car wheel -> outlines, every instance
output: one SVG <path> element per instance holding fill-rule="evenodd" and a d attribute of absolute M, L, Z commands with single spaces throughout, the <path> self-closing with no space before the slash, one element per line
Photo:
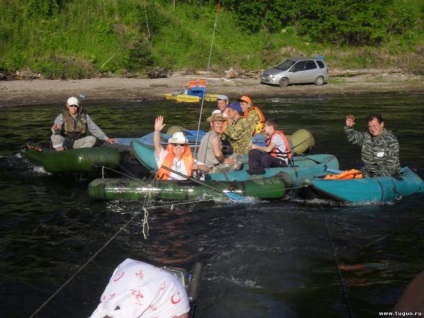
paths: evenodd
<path fill-rule="evenodd" d="M 324 84 L 324 78 L 322 76 L 318 76 L 315 80 L 315 85 L 320 86 Z"/>
<path fill-rule="evenodd" d="M 288 86 L 289 82 L 288 78 L 284 78 L 286 77 L 280 79 L 279 84 L 280 87 L 284 87 Z"/>

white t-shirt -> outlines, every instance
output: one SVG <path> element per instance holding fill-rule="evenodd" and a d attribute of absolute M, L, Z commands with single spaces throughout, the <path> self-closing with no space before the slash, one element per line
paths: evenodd
<path fill-rule="evenodd" d="M 171 168 L 171 169 L 176 171 L 186 176 L 187 176 L 187 170 L 183 160 L 178 160 L 174 157 L 174 162 L 172 167 Z M 158 158 L 155 154 L 155 158 L 158 168 L 159 169 L 162 165 L 164 159 L 168 153 L 168 151 L 162 148 L 160 153 L 160 157 Z M 186 180 L 187 178 L 171 172 L 169 180 Z"/>
<path fill-rule="evenodd" d="M 149 264 L 131 259 L 125 259 L 115 270 L 106 288 L 101 297 L 101 302 L 93 313 L 89 318 L 101 318 L 108 316 L 115 318 L 140 318 L 167 317 L 178 316 L 188 312 L 190 308 L 188 297 L 184 287 L 181 284 L 172 274 L 162 269 Z"/>
<path fill-rule="evenodd" d="M 284 141 L 280 134 L 276 133 L 272 136 L 271 140 L 272 144 L 273 142 L 275 146 L 278 150 L 277 155 L 278 157 L 286 162 L 286 165 L 288 162 L 288 158 L 282 158 L 279 156 L 278 155 L 279 153 L 286 154 L 287 151 L 285 142 Z"/>

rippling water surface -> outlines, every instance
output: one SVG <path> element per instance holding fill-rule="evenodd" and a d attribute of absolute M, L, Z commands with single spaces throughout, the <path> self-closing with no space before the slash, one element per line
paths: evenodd
<path fill-rule="evenodd" d="M 201 285 L 196 317 L 378 317 L 378 312 L 391 310 L 408 282 L 424 268 L 422 256 L 424 228 L 423 194 L 386 204 L 361 206 L 287 200 L 242 204 L 208 201 L 163 206 L 149 209 L 150 236 L 145 240 L 142 233 L 143 202 L 100 202 L 91 200 L 87 193 L 88 177 L 54 177 L 20 158 L 19 149 L 29 140 L 37 141 L 49 139 L 49 129 L 59 109 L 56 104 L 22 107 L 0 108 L 0 226 L 1 230 L 0 259 L 0 316 L 5 317 L 28 317 L 41 307 L 36 317 L 88 317 L 97 305 L 100 296 L 115 266 L 127 257 L 148 261 L 158 265 L 174 265 L 189 269 L 198 260 L 206 265 Z M 269 98 L 255 100 L 267 117 L 275 117 L 288 134 L 302 127 L 311 130 L 317 142 L 313 153 L 332 153 L 338 157 L 342 168 L 357 167 L 360 163 L 358 147 L 348 144 L 342 130 L 345 116 L 348 112 L 357 116 L 357 129 L 365 129 L 364 117 L 371 112 L 381 112 L 386 120 L 386 127 L 394 131 L 401 143 L 401 162 L 424 177 L 423 145 L 424 117 L 422 96 L 375 95 L 359 96 L 305 98 Z M 174 103 L 167 101 L 150 101 L 91 104 L 88 96 L 83 102 L 98 125 L 111 137 L 132 137 L 141 136 L 151 131 L 155 116 L 163 114 L 169 126 L 179 125 L 192 129 L 197 129 L 200 106 Z M 207 129 L 204 119 L 214 110 L 214 104 L 205 104 L 201 129 Z"/>

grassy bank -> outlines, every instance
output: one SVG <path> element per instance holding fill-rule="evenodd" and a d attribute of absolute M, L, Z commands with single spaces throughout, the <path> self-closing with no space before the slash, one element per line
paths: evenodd
<path fill-rule="evenodd" d="M 214 5 L 178 4 L 175 8 L 172 1 L 140 1 L 88 0 L 70 1 L 5 0 L 0 2 L 0 37 L 2 41 L 2 49 L 0 53 L 0 72 L 11 73 L 22 71 L 41 73 L 43 77 L 55 79 L 66 78 L 86 78 L 98 76 L 145 76 L 147 70 L 160 67 L 172 71 L 193 72 L 203 70 L 222 72 L 232 67 L 236 70 L 258 70 L 269 67 L 289 56 L 306 56 L 323 55 L 331 68 L 388 68 L 397 67 L 419 74 L 424 74 L 424 39 L 422 27 L 422 4 L 416 0 L 402 1 L 416 12 L 416 27 L 405 36 L 390 36 L 387 41 L 378 46 L 347 47 L 315 42 L 307 36 L 300 36 L 291 26 L 274 33 L 263 30 L 254 33 L 244 30 L 237 15 L 223 4 L 219 13 Z"/>

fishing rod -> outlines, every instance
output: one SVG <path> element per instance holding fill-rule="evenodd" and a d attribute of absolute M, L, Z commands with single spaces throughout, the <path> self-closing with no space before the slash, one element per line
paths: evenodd
<path fill-rule="evenodd" d="M 296 148 L 304 143 L 310 139 L 313 139 L 313 136 L 312 135 L 310 136 L 295 146 L 294 146 L 290 149 L 292 150 Z"/>
<path fill-rule="evenodd" d="M 29 318 L 32 318 L 36 316 L 36 314 L 40 312 L 58 293 L 66 286 L 88 265 L 94 260 L 94 258 L 98 256 L 120 233 L 133 221 L 138 214 L 135 214 L 132 218 L 117 231 L 99 250 L 91 257 L 63 284 L 32 314 Z"/>
<path fill-rule="evenodd" d="M 206 183 L 190 176 L 188 176 L 182 173 L 165 166 L 162 165 L 162 168 L 175 174 L 188 179 L 189 180 L 193 182 L 203 186 L 209 189 L 218 193 L 223 194 L 234 201 L 246 201 L 247 198 L 230 191 L 222 191 L 213 187 Z"/>
<path fill-rule="evenodd" d="M 215 18 L 214 27 L 213 31 L 212 36 L 209 53 L 207 67 L 207 74 L 209 73 L 210 67 L 211 58 L 214 41 L 215 36 L 216 32 L 217 24 L 220 8 L 220 0 L 218 0 L 217 7 L 217 12 Z M 197 132 L 199 132 L 200 131 L 203 109 L 205 97 L 207 84 L 207 80 L 208 78 L 206 76 L 206 80 L 205 89 L 203 92 L 201 103 L 200 112 L 198 121 Z M 196 146 L 194 149 L 193 157 L 196 158 L 197 148 Z M 198 144 L 199 134 L 199 133 L 196 136 L 195 144 Z"/>

